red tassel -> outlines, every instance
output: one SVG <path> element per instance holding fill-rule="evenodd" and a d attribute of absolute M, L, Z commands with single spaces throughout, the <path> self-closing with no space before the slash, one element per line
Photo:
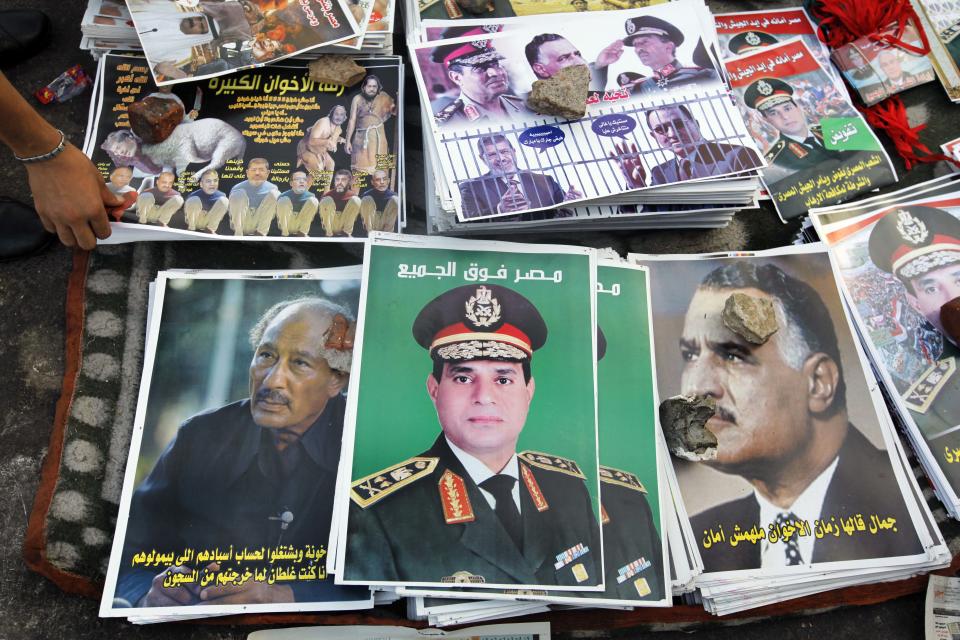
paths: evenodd
<path fill-rule="evenodd" d="M 820 0 L 813 4 L 812 11 L 819 21 L 818 37 L 833 50 L 865 36 L 908 50 L 919 55 L 926 55 L 930 51 L 929 42 L 917 15 L 908 0 Z M 893 95 L 877 104 L 867 107 L 857 106 L 867 121 L 874 129 L 882 131 L 890 138 L 908 170 L 918 163 L 932 163 L 946 160 L 960 167 L 959 162 L 941 153 L 934 153 L 920 141 L 919 133 L 925 128 L 925 124 L 910 127 L 904 104 L 898 95 Z M 917 47 L 902 40 L 903 33 L 909 22 L 915 25 L 923 46 Z M 877 34 L 892 24 L 897 25 L 894 35 L 882 35 Z"/>

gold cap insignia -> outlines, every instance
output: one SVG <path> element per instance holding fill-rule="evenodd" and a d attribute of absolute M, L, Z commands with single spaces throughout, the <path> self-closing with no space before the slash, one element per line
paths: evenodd
<path fill-rule="evenodd" d="M 761 95 L 768 96 L 772 94 L 774 90 L 771 84 L 764 80 L 760 80 L 757 85 L 757 90 Z"/>
<path fill-rule="evenodd" d="M 477 289 L 476 294 L 470 297 L 465 304 L 465 318 L 478 328 L 490 327 L 500 320 L 501 316 L 501 306 L 497 299 L 492 296 L 492 291 L 484 285 Z"/>
<path fill-rule="evenodd" d="M 748 32 L 745 37 L 746 42 L 751 45 L 758 45 L 762 42 L 760 38 L 755 32 Z"/>
<path fill-rule="evenodd" d="M 925 224 L 906 210 L 901 209 L 896 212 L 897 218 L 896 228 L 903 240 L 913 245 L 919 245 L 925 241 L 929 234 L 928 230 Z"/>

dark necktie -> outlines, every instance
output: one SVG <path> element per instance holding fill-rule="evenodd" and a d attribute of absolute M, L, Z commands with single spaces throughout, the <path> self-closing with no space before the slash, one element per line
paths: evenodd
<path fill-rule="evenodd" d="M 522 525 L 519 512 L 513 498 L 512 491 L 516 478 L 503 474 L 497 474 L 480 483 L 481 487 L 493 495 L 496 501 L 495 512 L 506 530 L 515 543 L 518 549 L 522 549 L 523 539 Z"/>
<path fill-rule="evenodd" d="M 789 566 L 795 566 L 803 563 L 799 550 L 798 537 L 795 532 L 785 544 L 785 552 L 786 564 Z M 797 526 L 795 524 L 798 520 L 797 516 L 791 512 L 787 513 L 782 512 L 778 514 L 775 521 L 781 528 L 789 525 Z"/>
<path fill-rule="evenodd" d="M 685 158 L 679 161 L 679 174 L 680 180 L 687 180 L 692 178 L 692 170 L 691 172 L 692 165 L 691 161 Z"/>
<path fill-rule="evenodd" d="M 815 149 L 821 146 L 819 142 L 814 135 L 810 135 L 804 140 L 804 144 L 809 147 Z"/>

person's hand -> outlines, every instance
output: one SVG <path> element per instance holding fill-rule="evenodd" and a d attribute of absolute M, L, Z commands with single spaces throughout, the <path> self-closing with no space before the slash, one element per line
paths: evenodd
<path fill-rule="evenodd" d="M 167 576 L 168 572 L 188 574 L 193 572 L 191 568 L 183 566 L 169 566 L 153 578 L 150 589 L 139 602 L 136 606 L 147 607 L 174 606 L 194 605 L 200 601 L 200 584 L 195 584 L 184 585 L 172 588 L 162 586 Z M 215 570 L 218 566 L 215 562 L 207 566 L 207 570 Z"/>
<path fill-rule="evenodd" d="M 199 114 L 198 110 L 194 109 L 187 114 L 187 117 L 191 120 L 196 120 Z"/>
<path fill-rule="evenodd" d="M 250 580 L 240 585 L 227 584 L 203 588 L 200 592 L 200 603 L 214 605 L 243 604 L 286 603 L 296 602 L 291 586 L 276 584 L 270 585 L 264 582 Z"/>
<path fill-rule="evenodd" d="M 53 159 L 26 165 L 30 187 L 33 194 L 35 208 L 45 229 L 56 233 L 63 244 L 89 250 L 94 248 L 98 239 L 104 239 L 112 235 L 106 209 L 122 206 L 124 201 L 109 191 L 101 174 L 81 151 L 68 144 L 63 152 Z"/>
<path fill-rule="evenodd" d="M 497 208 L 498 212 L 512 212 L 525 210 L 529 208 L 530 204 L 516 184 L 511 183 L 499 202 Z"/>
<path fill-rule="evenodd" d="M 346 153 L 351 154 L 353 153 L 352 148 L 352 143 L 346 140 L 344 146 Z"/>
<path fill-rule="evenodd" d="M 616 160 L 626 179 L 628 188 L 638 188 L 646 186 L 646 171 L 640 160 L 640 156 L 638 148 L 635 143 L 631 145 L 629 149 L 625 141 L 622 145 L 614 141 L 614 150 L 609 154 L 612 159 Z"/>
<path fill-rule="evenodd" d="M 564 200 L 570 200 L 581 199 L 585 196 L 580 192 L 571 184 L 568 188 L 564 195 Z"/>
<path fill-rule="evenodd" d="M 622 56 L 624 49 L 624 45 L 622 40 L 615 40 L 615 41 L 603 49 L 598 55 L 595 65 L 596 67 L 601 68 L 606 67 L 615 62 Z"/>

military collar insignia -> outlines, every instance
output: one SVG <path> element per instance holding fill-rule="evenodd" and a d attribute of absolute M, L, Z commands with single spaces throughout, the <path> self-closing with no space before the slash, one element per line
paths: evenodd
<path fill-rule="evenodd" d="M 446 524 L 460 524 L 474 521 L 475 517 L 463 478 L 447 469 L 442 475 L 438 483 L 440 497 Z"/>
<path fill-rule="evenodd" d="M 534 504 L 538 512 L 542 512 L 549 509 L 549 505 L 540 488 L 531 470 L 524 464 L 519 465 L 523 481 Z"/>
<path fill-rule="evenodd" d="M 492 296 L 492 291 L 484 285 L 477 289 L 476 293 L 469 298 L 465 304 L 465 318 L 472 324 L 474 328 L 487 328 L 493 326 L 500 320 L 502 313 L 501 306 L 497 299 Z"/>
<path fill-rule="evenodd" d="M 931 407 L 949 379 L 956 373 L 957 368 L 955 358 L 951 357 L 939 361 L 930 366 L 902 396 L 904 402 L 910 410 L 924 415 Z"/>
<path fill-rule="evenodd" d="M 600 478 L 601 482 L 622 486 L 643 493 L 648 493 L 639 478 L 635 474 L 602 465 L 599 468 Z"/>
<path fill-rule="evenodd" d="M 519 458 L 532 466 L 563 473 L 577 477 L 581 479 L 587 479 L 575 461 L 557 456 L 539 452 L 527 450 L 518 454 Z"/>
<path fill-rule="evenodd" d="M 923 243 L 927 238 L 929 234 L 928 230 L 924 222 L 914 216 L 907 210 L 901 209 L 896 212 L 897 218 L 896 228 L 902 239 L 906 242 L 912 245 L 917 246 Z"/>
<path fill-rule="evenodd" d="M 771 84 L 764 80 L 760 80 L 757 85 L 757 92 L 764 96 L 768 96 L 772 94 L 774 90 Z"/>

